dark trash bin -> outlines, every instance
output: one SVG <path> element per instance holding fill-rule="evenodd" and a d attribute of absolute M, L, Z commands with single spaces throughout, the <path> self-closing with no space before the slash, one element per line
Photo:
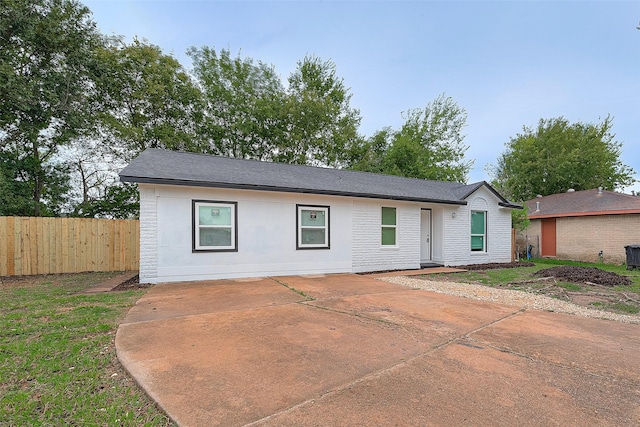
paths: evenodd
<path fill-rule="evenodd" d="M 640 267 L 640 244 L 635 245 L 629 245 L 625 246 L 626 254 L 626 262 L 627 270 L 634 268 Z"/>

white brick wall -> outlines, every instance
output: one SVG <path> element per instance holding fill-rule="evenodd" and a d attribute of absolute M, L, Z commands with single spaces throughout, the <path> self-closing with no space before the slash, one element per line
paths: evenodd
<path fill-rule="evenodd" d="M 511 209 L 501 208 L 497 205 L 499 200 L 494 194 L 485 188 L 481 187 L 467 199 L 468 205 L 456 208 L 456 218 L 452 218 L 451 214 L 446 211 L 444 217 L 445 251 L 444 263 L 451 266 L 495 262 L 511 262 Z M 471 252 L 470 247 L 470 218 L 472 210 L 487 211 L 487 252 Z"/>
<path fill-rule="evenodd" d="M 347 198 L 316 195 L 174 186 L 157 186 L 155 190 L 141 196 L 141 246 L 146 256 L 140 271 L 153 282 L 167 282 L 245 277 L 259 277 L 304 274 L 352 272 L 351 252 L 351 200 Z M 238 226 L 238 250 L 233 252 L 194 252 L 192 248 L 192 200 L 203 200 L 237 202 Z M 296 249 L 296 204 L 330 206 L 330 249 L 300 250 Z"/>
<path fill-rule="evenodd" d="M 419 268 L 420 262 L 420 204 L 415 204 L 390 201 L 356 200 L 353 207 L 352 250 L 353 272 L 377 271 L 395 269 L 412 269 Z M 381 210 L 383 206 L 397 208 L 397 247 L 382 247 L 381 242 Z"/>
<path fill-rule="evenodd" d="M 445 209 L 443 220 L 444 235 L 443 264 L 452 266 L 468 264 L 470 249 L 470 228 L 469 221 L 470 211 L 467 205 Z M 454 219 L 452 215 L 454 211 L 456 215 Z"/>
<path fill-rule="evenodd" d="M 469 206 L 457 206 L 296 194 L 148 185 L 140 184 L 140 279 L 144 282 L 154 283 L 170 281 L 259 276 L 343 272 L 361 272 L 400 269 L 414 269 L 420 267 L 420 244 L 421 208 L 432 209 L 432 259 L 448 266 L 485 262 L 506 262 L 510 260 L 510 210 L 498 208 L 496 195 L 482 188 L 469 198 Z M 191 253 L 191 203 L 193 199 L 237 201 L 239 214 L 239 251 L 223 253 Z M 331 249 L 313 251 L 295 250 L 295 207 L 296 203 L 326 205 L 331 207 Z M 470 254 L 470 215 L 471 207 L 488 211 L 488 252 L 481 254 Z M 381 210 L 383 206 L 397 208 L 397 247 L 381 247 Z"/>
<path fill-rule="evenodd" d="M 139 274 L 141 283 L 157 283 L 158 279 L 157 270 L 157 204 L 155 188 L 144 184 L 139 184 L 140 200 L 140 267 Z"/>

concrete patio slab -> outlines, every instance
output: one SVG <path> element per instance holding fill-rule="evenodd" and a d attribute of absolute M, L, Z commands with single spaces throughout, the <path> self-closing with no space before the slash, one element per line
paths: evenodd
<path fill-rule="evenodd" d="M 430 426 L 463 425 L 580 426 L 640 425 L 640 326 L 543 312 L 410 289 L 377 280 L 373 277 L 343 274 L 311 277 L 290 276 L 247 281 L 221 281 L 157 285 L 138 301 L 118 330 L 116 338 L 118 357 L 137 382 L 182 426 L 219 426 L 254 425 L 281 426 L 350 426 L 373 425 Z"/>

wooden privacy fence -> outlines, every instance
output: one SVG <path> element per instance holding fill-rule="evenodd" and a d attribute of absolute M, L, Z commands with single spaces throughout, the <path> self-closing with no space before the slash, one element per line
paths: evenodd
<path fill-rule="evenodd" d="M 0 276 L 85 272 L 90 271 L 116 271 L 137 270 L 139 266 L 139 220 L 119 220 L 72 218 L 26 217 L 0 217 Z"/>

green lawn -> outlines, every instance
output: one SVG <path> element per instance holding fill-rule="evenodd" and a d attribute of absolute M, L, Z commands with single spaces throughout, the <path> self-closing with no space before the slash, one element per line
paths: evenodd
<path fill-rule="evenodd" d="M 173 425 L 126 373 L 117 360 L 114 343 L 117 326 L 128 310 L 144 292 L 144 290 L 105 293 L 96 295 L 77 295 L 78 292 L 115 274 L 109 273 L 40 276 L 36 278 L 1 278 L 0 287 L 0 426 L 54 425 L 72 425 L 105 426 L 118 425 L 141 426 Z"/>

